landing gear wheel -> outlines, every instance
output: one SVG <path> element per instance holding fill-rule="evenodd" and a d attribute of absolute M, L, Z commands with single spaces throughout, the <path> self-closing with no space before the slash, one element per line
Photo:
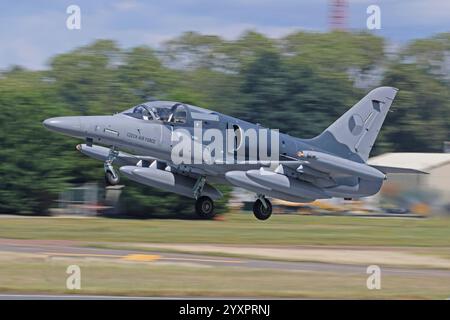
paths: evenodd
<path fill-rule="evenodd" d="M 205 196 L 200 196 L 196 201 L 195 207 L 196 211 L 196 212 L 201 218 L 206 219 L 210 219 L 214 217 L 215 216 L 214 209 L 214 204 L 213 200 L 209 197 Z"/>
<path fill-rule="evenodd" d="M 109 170 L 105 172 L 105 180 L 106 184 L 110 186 L 114 186 L 118 184 L 120 180 L 120 179 L 119 175 L 115 174 L 115 175 L 110 171 Z"/>
<path fill-rule="evenodd" d="M 263 200 L 257 199 L 255 202 L 253 206 L 253 211 L 256 218 L 260 220 L 266 220 L 271 216 L 272 212 L 272 206 L 269 200 L 264 198 L 267 207 L 265 207 L 262 201 Z"/>

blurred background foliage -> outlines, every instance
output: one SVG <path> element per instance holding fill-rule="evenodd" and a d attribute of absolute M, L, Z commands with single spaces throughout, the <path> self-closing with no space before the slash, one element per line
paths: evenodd
<path fill-rule="evenodd" d="M 450 123 L 450 33 L 439 34 L 431 38 L 416 40 L 394 50 L 385 43 L 384 39 L 370 34 L 341 32 L 319 33 L 298 32 L 280 39 L 272 39 L 255 32 L 246 32 L 238 40 L 229 41 L 216 37 L 189 32 L 167 42 L 159 51 L 143 46 L 124 50 L 111 40 L 99 40 L 89 45 L 52 58 L 46 71 L 31 71 L 15 66 L 0 74 L 0 124 L 1 128 L 0 169 L 0 213 L 31 213 L 44 214 L 57 198 L 59 192 L 71 184 L 103 181 L 103 165 L 75 152 L 75 146 L 79 141 L 49 132 L 42 127 L 42 120 L 54 116 L 108 114 L 121 111 L 146 100 L 163 99 L 182 101 L 235 116 L 300 137 L 308 138 L 318 134 L 374 87 L 381 85 L 396 86 L 400 91 L 382 130 L 372 155 L 390 151 L 441 152 L 443 141 L 449 139 Z M 132 213 L 155 212 L 159 214 L 191 212 L 191 208 L 182 197 L 128 182 L 122 197 L 122 210 Z M 227 197 L 218 203 L 219 211 L 224 211 Z M 229 187 L 221 187 L 227 196 Z"/>

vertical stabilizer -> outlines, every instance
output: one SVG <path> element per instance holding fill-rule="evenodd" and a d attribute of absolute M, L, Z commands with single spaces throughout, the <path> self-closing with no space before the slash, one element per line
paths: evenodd
<path fill-rule="evenodd" d="M 311 139 L 310 143 L 326 151 L 348 159 L 360 162 L 366 162 L 391 105 L 397 93 L 398 89 L 391 87 L 379 87 L 370 92 L 332 124 L 322 133 L 315 138 Z"/>

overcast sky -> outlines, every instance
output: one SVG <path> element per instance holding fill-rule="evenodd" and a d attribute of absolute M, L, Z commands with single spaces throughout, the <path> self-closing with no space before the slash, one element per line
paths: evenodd
<path fill-rule="evenodd" d="M 325 0 L 167 0 L 160 1 L 152 0 L 73 0 L 69 1 L 63 0 L 0 0 L 0 69 L 4 69 L 14 64 L 33 69 L 40 69 L 45 67 L 52 56 L 89 43 L 99 38 L 116 40 L 121 46 L 128 47 L 143 44 L 156 47 L 164 41 L 187 31 L 197 31 L 201 33 L 219 35 L 227 39 L 234 39 L 246 30 L 251 29 L 273 37 L 279 37 L 297 30 L 325 31 L 328 29 L 329 1 Z M 381 29 L 374 32 L 397 44 L 404 43 L 412 39 L 430 36 L 436 33 L 450 31 L 450 0 L 349 0 L 349 28 L 356 30 L 366 30 L 367 7 L 373 3 L 381 7 Z M 66 29 L 67 7 L 73 3 L 81 8 L 81 30 Z"/>

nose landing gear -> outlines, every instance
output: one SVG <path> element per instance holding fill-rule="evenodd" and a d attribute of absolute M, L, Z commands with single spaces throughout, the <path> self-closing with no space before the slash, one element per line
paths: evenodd
<path fill-rule="evenodd" d="M 202 192 L 206 182 L 206 177 L 200 176 L 197 180 L 193 188 L 193 193 L 196 200 L 195 206 L 196 212 L 202 219 L 211 219 L 215 216 L 214 207 L 214 202 L 210 197 L 206 196 L 200 196 Z"/>
<path fill-rule="evenodd" d="M 258 195 L 258 199 L 255 202 L 253 206 L 253 211 L 256 218 L 260 220 L 266 220 L 271 216 L 272 212 L 272 206 L 269 200 L 264 197 L 264 195 Z"/>
<path fill-rule="evenodd" d="M 113 168 L 111 169 L 107 169 L 109 170 L 105 172 L 105 182 L 108 184 L 106 185 L 113 186 L 118 185 L 120 181 L 120 178 Z"/>
<path fill-rule="evenodd" d="M 120 178 L 116 171 L 115 170 L 112 164 L 113 162 L 117 157 L 119 153 L 114 147 L 112 148 L 111 148 L 109 153 L 108 158 L 104 163 L 105 179 L 106 184 L 110 186 L 114 186 L 118 184 L 120 182 Z"/>

